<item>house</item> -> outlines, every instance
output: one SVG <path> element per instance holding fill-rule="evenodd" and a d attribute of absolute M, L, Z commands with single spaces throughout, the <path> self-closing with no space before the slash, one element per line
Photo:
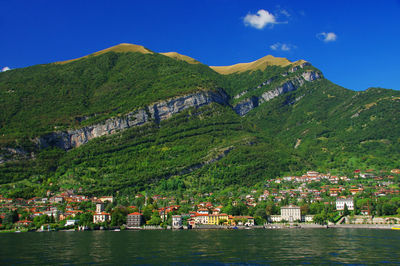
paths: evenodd
<path fill-rule="evenodd" d="M 315 215 L 303 215 L 302 218 L 302 222 L 313 222 L 314 216 Z"/>
<path fill-rule="evenodd" d="M 26 220 L 21 220 L 17 222 L 17 225 L 20 226 L 28 226 L 33 222 L 28 220 L 24 219 Z"/>
<path fill-rule="evenodd" d="M 105 212 L 96 212 L 93 216 L 93 223 L 102 223 L 110 220 L 111 218 L 110 214 Z"/>
<path fill-rule="evenodd" d="M 63 197 L 57 196 L 53 196 L 55 197 L 51 197 L 49 201 L 52 203 L 63 203 L 64 199 Z"/>
<path fill-rule="evenodd" d="M 360 193 L 364 190 L 361 188 L 355 188 L 353 189 L 349 189 L 349 192 L 353 195 L 358 194 L 356 193 Z"/>
<path fill-rule="evenodd" d="M 112 203 L 114 199 L 113 196 L 103 196 L 99 198 L 100 201 L 104 203 L 107 202 L 107 201 Z"/>
<path fill-rule="evenodd" d="M 127 226 L 130 227 L 139 227 L 144 224 L 144 219 L 142 214 L 138 212 L 134 212 L 127 215 Z"/>
<path fill-rule="evenodd" d="M 194 219 L 196 224 L 208 224 L 208 216 L 209 218 L 208 214 L 197 214 L 193 217 Z"/>
<path fill-rule="evenodd" d="M 44 214 L 49 216 L 49 217 L 53 216 L 56 219 L 60 218 L 59 217 L 60 211 L 55 207 L 50 207 L 48 210 L 43 212 Z"/>
<path fill-rule="evenodd" d="M 347 198 L 343 199 L 341 198 L 336 200 L 336 209 L 340 211 L 343 210 L 345 205 L 347 206 L 348 210 L 354 210 L 354 203 L 352 198 Z"/>
<path fill-rule="evenodd" d="M 96 213 L 102 213 L 100 212 L 104 211 L 104 204 L 102 203 L 97 203 L 96 206 Z"/>
<path fill-rule="evenodd" d="M 281 219 L 281 215 L 269 215 L 268 218 L 268 222 L 281 222 L 282 218 Z"/>
<path fill-rule="evenodd" d="M 330 188 L 329 193 L 329 195 L 332 197 L 334 197 L 339 196 L 337 195 L 341 192 L 339 188 Z"/>
<path fill-rule="evenodd" d="M 74 225 L 80 221 L 78 220 L 67 220 L 65 224 L 65 226 L 69 226 Z"/>
<path fill-rule="evenodd" d="M 229 219 L 228 215 L 226 214 L 209 214 L 208 217 L 208 224 L 219 225 L 221 221 L 225 223 L 227 223 Z"/>
<path fill-rule="evenodd" d="M 393 169 L 392 168 L 391 173 L 396 174 L 400 174 L 400 169 Z"/>
<path fill-rule="evenodd" d="M 188 226 L 191 228 L 195 228 L 196 224 L 196 222 L 194 218 L 190 218 L 186 221 L 188 222 Z"/>
<path fill-rule="evenodd" d="M 173 215 L 172 218 L 172 228 L 177 229 L 178 229 L 182 228 L 182 216 L 180 215 Z"/>
<path fill-rule="evenodd" d="M 307 174 L 307 176 L 312 177 L 317 177 L 319 174 L 319 172 L 313 171 L 308 171 Z"/>
<path fill-rule="evenodd" d="M 254 226 L 254 217 L 250 216 L 234 216 L 232 222 L 231 220 L 231 224 L 235 225 L 244 226 Z"/>
<path fill-rule="evenodd" d="M 281 207 L 281 216 L 282 220 L 285 220 L 291 222 L 297 221 L 301 221 L 301 211 L 299 206 L 289 205 L 287 206 Z"/>
<path fill-rule="evenodd" d="M 96 212 L 93 216 L 93 223 L 100 223 L 108 221 L 112 218 L 111 217 L 109 213 L 103 212 L 104 210 L 104 205 L 103 203 L 100 203 L 96 204 Z"/>
<path fill-rule="evenodd" d="M 200 214 L 208 214 L 209 213 L 208 209 L 204 208 L 201 208 L 197 210 L 197 213 Z"/>

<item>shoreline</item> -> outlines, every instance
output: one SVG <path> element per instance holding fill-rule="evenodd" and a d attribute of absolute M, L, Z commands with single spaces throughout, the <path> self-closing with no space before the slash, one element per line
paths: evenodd
<path fill-rule="evenodd" d="M 387 225 L 379 224 L 351 224 L 329 225 L 309 224 L 295 225 L 270 224 L 263 226 L 256 226 L 244 227 L 246 226 L 232 227 L 227 226 L 221 227 L 209 227 L 211 226 L 196 227 L 191 229 L 183 228 L 129 228 L 122 230 L 109 229 L 97 230 L 82 230 L 66 229 L 45 231 L 27 230 L 0 230 L 0 233 L 24 233 L 35 232 L 39 233 L 48 232 L 72 232 L 95 231 L 108 231 L 112 232 L 131 231 L 145 231 L 164 230 L 181 231 L 191 230 L 195 231 L 208 230 L 262 230 L 260 229 L 269 230 L 298 229 L 364 229 L 392 230 L 400 230 L 400 224 Z"/>

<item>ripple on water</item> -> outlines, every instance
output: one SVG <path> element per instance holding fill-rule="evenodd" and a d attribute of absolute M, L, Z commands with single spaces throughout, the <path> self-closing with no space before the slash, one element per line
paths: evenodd
<path fill-rule="evenodd" d="M 311 229 L 307 230 L 252 230 L 220 231 L 216 230 L 202 231 L 182 231 L 178 232 L 166 231 L 122 231 L 117 234 L 108 231 L 82 232 L 30 233 L 15 235 L 9 235 L 5 234 L 0 237 L 0 264 L 153 264 L 229 264 L 237 265 L 246 264 L 256 265 L 275 264 L 384 264 L 399 264 L 400 258 L 400 232 L 395 232 L 388 230 L 341 230 L 333 230 Z"/>

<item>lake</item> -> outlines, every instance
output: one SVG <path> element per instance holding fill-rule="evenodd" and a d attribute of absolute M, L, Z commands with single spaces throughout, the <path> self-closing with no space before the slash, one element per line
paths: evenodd
<path fill-rule="evenodd" d="M 157 231 L 123 231 L 119 232 L 107 231 L 20 233 L 8 233 L 0 234 L 0 264 L 131 264 L 264 264 L 340 264 L 344 263 L 359 264 L 376 264 L 381 263 L 400 264 L 400 231 L 394 230 L 348 229 L 338 229 L 292 229 L 270 230 L 259 229 L 251 230 L 196 230 L 174 231 L 169 230 Z"/>

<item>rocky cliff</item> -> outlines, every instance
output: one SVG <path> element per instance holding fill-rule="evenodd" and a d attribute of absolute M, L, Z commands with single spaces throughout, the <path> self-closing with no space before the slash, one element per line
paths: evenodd
<path fill-rule="evenodd" d="M 122 130 L 142 125 L 151 121 L 156 123 L 169 118 L 173 115 L 192 107 L 196 108 L 213 103 L 229 105 L 229 97 L 224 90 L 220 89 L 217 91 L 203 91 L 178 97 L 155 103 L 138 110 L 129 113 L 123 116 L 108 119 L 101 123 L 67 131 L 61 131 L 53 132 L 37 138 L 35 141 L 40 148 L 53 147 L 58 147 L 67 150 L 78 147 L 92 139 L 106 135 L 110 135 Z M 310 82 L 322 77 L 318 72 L 310 71 L 306 71 L 299 75 L 290 79 L 279 86 L 262 94 L 261 97 L 253 96 L 238 103 L 233 109 L 238 114 L 242 116 L 246 114 L 259 105 L 283 94 L 295 90 L 301 86 L 307 81 Z M 270 85 L 273 80 L 271 79 L 264 82 L 257 87 Z M 248 90 L 239 95 L 244 96 Z"/>
<path fill-rule="evenodd" d="M 240 102 L 234 106 L 235 112 L 241 116 L 245 115 L 253 109 L 263 103 L 271 100 L 283 94 L 296 90 L 300 87 L 306 82 L 311 82 L 318 79 L 322 78 L 321 74 L 315 71 L 305 71 L 300 75 L 292 78 L 284 82 L 279 86 L 265 92 L 259 97 L 253 96 Z M 269 80 L 259 86 L 269 85 L 271 81 Z M 235 96 L 234 98 L 238 98 L 246 94 L 242 92 L 239 97 Z"/>
<path fill-rule="evenodd" d="M 102 123 L 84 127 L 79 129 L 64 131 L 53 132 L 40 137 L 35 140 L 39 147 L 43 148 L 56 146 L 66 150 L 74 148 L 86 143 L 90 140 L 94 138 L 115 133 L 128 128 L 139 126 L 151 121 L 158 123 L 162 120 L 170 118 L 171 116 L 184 110 L 192 107 L 196 108 L 213 103 L 228 104 L 228 96 L 222 89 L 215 92 L 211 91 L 204 91 L 175 98 L 164 101 L 157 102 L 146 107 L 132 112 L 124 116 L 107 119 Z"/>

